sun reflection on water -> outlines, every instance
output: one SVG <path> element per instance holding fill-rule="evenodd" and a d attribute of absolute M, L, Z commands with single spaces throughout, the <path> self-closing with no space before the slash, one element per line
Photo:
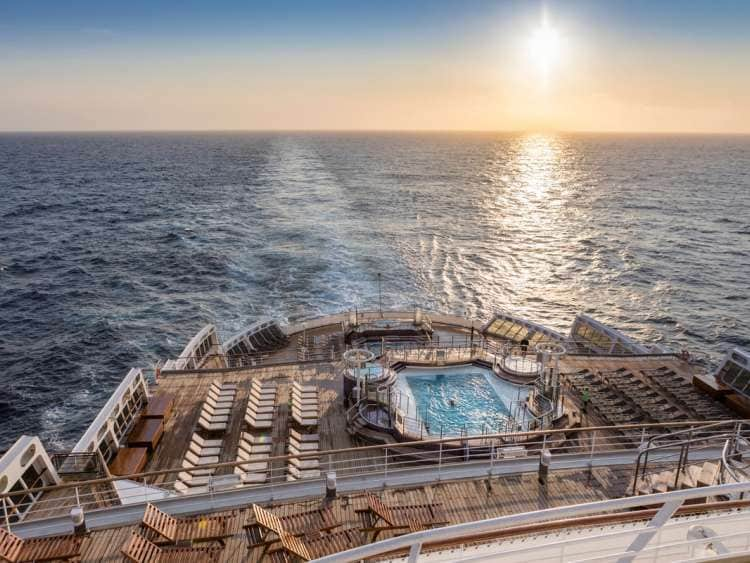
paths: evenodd
<path fill-rule="evenodd" d="M 531 134 L 519 139 L 515 160 L 514 168 L 518 170 L 518 180 L 526 195 L 542 196 L 551 188 L 559 188 L 559 173 L 561 166 L 561 148 L 559 139 L 550 135 L 542 134 Z"/>

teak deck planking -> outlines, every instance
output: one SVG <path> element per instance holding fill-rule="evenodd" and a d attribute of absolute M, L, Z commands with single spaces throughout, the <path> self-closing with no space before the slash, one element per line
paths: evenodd
<path fill-rule="evenodd" d="M 618 497 L 623 495 L 631 474 L 630 468 L 595 468 L 591 476 L 585 471 L 559 471 L 552 473 L 546 486 L 540 485 L 535 473 L 441 483 L 406 489 L 392 489 L 377 492 L 387 505 L 399 505 L 441 503 L 451 524 L 553 507 Z M 93 531 L 83 543 L 82 561 L 124 561 L 120 549 L 137 526 L 125 526 L 117 528 Z M 366 507 L 366 498 L 362 495 L 342 495 L 330 502 L 335 519 L 346 527 L 358 527 L 360 523 L 356 510 Z M 221 561 L 226 562 L 259 561 L 261 549 L 248 550 L 244 534 L 240 532 L 227 540 Z M 278 515 L 291 514 L 320 507 L 322 499 L 312 499 L 308 501 L 265 506 Z M 391 538 L 395 532 L 381 532 L 379 539 Z"/>

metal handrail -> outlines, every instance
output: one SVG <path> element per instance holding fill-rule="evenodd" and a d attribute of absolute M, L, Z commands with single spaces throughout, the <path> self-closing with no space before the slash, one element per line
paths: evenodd
<path fill-rule="evenodd" d="M 710 439 L 714 440 L 734 437 L 743 421 L 720 421 L 695 428 L 693 427 L 667 434 L 653 436 L 641 444 L 636 459 L 633 482 L 632 495 L 636 495 L 639 476 L 641 480 L 645 476 L 649 457 L 652 452 L 668 448 L 674 449 L 679 446 L 681 453 L 675 479 L 679 477 L 683 464 L 687 462 L 690 445 Z M 732 431 L 719 434 L 693 436 L 693 433 L 698 432 L 704 433 L 706 430 L 726 425 L 730 423 L 733 427 Z M 670 440 L 660 444 L 655 441 L 661 439 L 665 439 L 688 433 L 688 438 L 683 440 Z"/>
<path fill-rule="evenodd" d="M 482 534 L 489 534 L 511 527 L 546 521 L 553 521 L 568 517 L 578 517 L 605 512 L 630 509 L 637 507 L 658 505 L 662 507 L 648 524 L 644 534 L 650 534 L 640 549 L 645 546 L 653 533 L 653 529 L 662 527 L 684 502 L 693 499 L 724 495 L 730 495 L 750 491 L 750 482 L 711 486 L 698 489 L 688 489 L 635 497 L 626 497 L 510 515 L 407 534 L 345 551 L 318 559 L 319 563 L 348 563 L 408 550 L 410 562 L 416 562 L 423 546 Z"/>

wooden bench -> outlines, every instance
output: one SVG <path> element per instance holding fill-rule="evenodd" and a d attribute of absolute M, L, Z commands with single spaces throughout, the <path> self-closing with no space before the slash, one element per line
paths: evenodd
<path fill-rule="evenodd" d="M 148 449 L 144 447 L 127 447 L 119 450 L 116 457 L 109 466 L 109 470 L 111 474 L 118 476 L 130 475 L 142 472 L 147 462 Z"/>
<path fill-rule="evenodd" d="M 81 554 L 82 542 L 86 536 L 80 535 L 67 535 L 28 539 L 24 539 L 0 527 L 0 559 L 12 563 L 61 560 L 65 561 L 78 560 Z"/>

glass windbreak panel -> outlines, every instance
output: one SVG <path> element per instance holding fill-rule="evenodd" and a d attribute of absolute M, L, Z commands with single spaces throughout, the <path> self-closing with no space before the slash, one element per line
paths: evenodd
<path fill-rule="evenodd" d="M 741 370 L 740 366 L 730 361 L 725 363 L 720 372 L 717 378 L 724 383 L 730 386 L 734 384 L 734 381 L 739 374 Z"/>
<path fill-rule="evenodd" d="M 10 494 L 9 498 L 18 510 L 18 512 L 22 514 L 29 509 L 34 500 L 31 494 L 27 493 L 22 483 L 18 480 L 8 492 L 17 494 Z"/>
<path fill-rule="evenodd" d="M 745 394 L 749 393 L 747 388 L 750 383 L 750 371 L 744 369 L 740 369 L 740 371 L 733 383 L 733 387 Z"/>
<path fill-rule="evenodd" d="M 41 477 L 41 473 L 32 465 L 22 474 L 23 481 L 29 489 L 38 487 L 43 485 L 39 481 Z"/>
<path fill-rule="evenodd" d="M 611 347 L 613 342 L 612 338 L 606 334 L 602 332 L 594 330 L 592 331 L 591 340 L 595 345 L 604 351 L 608 351 Z"/>

